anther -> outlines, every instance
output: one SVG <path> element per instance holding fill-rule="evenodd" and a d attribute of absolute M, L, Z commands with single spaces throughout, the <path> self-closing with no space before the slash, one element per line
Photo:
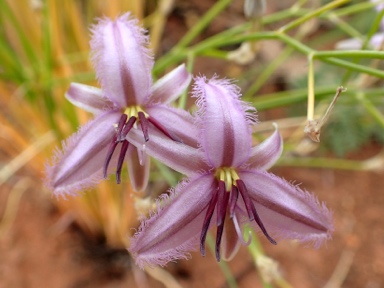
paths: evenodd
<path fill-rule="evenodd" d="M 109 147 L 103 168 L 103 174 L 104 178 L 107 178 L 108 171 L 108 167 L 113 155 L 114 151 L 119 143 L 123 143 L 121 148 L 117 166 L 116 175 L 116 181 L 118 185 L 121 181 L 121 175 L 122 167 L 129 144 L 130 143 L 126 140 L 126 136 L 133 126 L 136 121 L 136 116 L 130 117 L 127 123 L 128 116 L 126 114 L 122 114 L 119 120 L 119 122 L 116 128 L 116 133 L 113 137 Z"/>
<path fill-rule="evenodd" d="M 141 127 L 144 137 L 145 141 L 148 142 L 149 140 L 148 129 L 149 123 L 147 118 L 146 118 L 144 113 L 140 111 L 139 113 L 138 111 L 138 115 Z"/>
<path fill-rule="evenodd" d="M 220 248 L 224 225 L 229 197 L 229 193 L 226 193 L 225 181 L 220 181 L 219 184 L 219 190 L 218 188 L 219 193 L 217 207 L 217 227 L 216 242 L 215 251 L 217 261 L 220 262 Z"/>
<path fill-rule="evenodd" d="M 236 184 L 240 193 L 241 194 L 248 213 L 249 219 L 250 221 L 255 220 L 255 221 L 258 225 L 263 233 L 266 237 L 272 244 L 276 245 L 277 243 L 268 233 L 257 212 L 255 207 L 250 198 L 246 187 L 243 181 L 239 179 L 237 181 L 236 179 Z"/>
<path fill-rule="evenodd" d="M 123 141 L 118 160 L 117 168 L 116 173 L 116 180 L 117 184 L 120 184 L 121 182 L 121 177 L 122 165 L 123 165 L 126 153 L 129 146 L 129 142 L 126 140 L 124 141 Z"/>
<path fill-rule="evenodd" d="M 215 188 L 213 192 L 213 196 L 208 206 L 203 224 L 203 226 L 200 238 L 200 251 L 202 256 L 205 256 L 205 243 L 206 237 L 210 223 L 216 205 L 219 192 L 217 188 Z"/>
<path fill-rule="evenodd" d="M 231 194 L 230 192 L 229 207 L 229 215 L 231 219 L 234 217 L 236 205 L 239 193 L 239 192 L 236 186 L 234 185 L 232 185 Z"/>
<path fill-rule="evenodd" d="M 108 167 L 112 157 L 114 151 L 119 141 L 119 137 L 122 131 L 125 126 L 126 121 L 128 117 L 126 114 L 122 114 L 119 120 L 119 122 L 116 129 L 116 133 L 112 139 L 112 140 L 108 149 L 107 155 L 104 163 L 103 170 L 103 174 L 104 178 L 107 178 L 107 173 Z"/>
<path fill-rule="evenodd" d="M 150 122 L 165 135 L 172 140 L 181 143 L 183 143 L 182 140 L 173 133 L 170 132 L 165 129 L 165 127 L 160 124 L 157 120 L 152 117 L 148 117 L 150 118 L 146 119 Z"/>

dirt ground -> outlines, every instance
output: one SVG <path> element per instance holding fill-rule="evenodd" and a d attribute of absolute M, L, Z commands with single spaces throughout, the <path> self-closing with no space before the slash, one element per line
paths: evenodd
<path fill-rule="evenodd" d="M 267 255 L 278 261 L 281 274 L 295 288 L 343 287 L 354 288 L 375 288 L 384 287 L 384 215 L 383 172 L 358 172 L 322 169 L 276 167 L 270 171 L 280 176 L 297 183 L 302 183 L 301 187 L 311 191 L 333 211 L 335 224 L 334 238 L 318 250 L 282 240 L 276 247 L 271 245 L 260 236 Z M 146 287 L 165 287 L 161 283 L 137 269 L 125 250 L 113 250 L 106 247 L 101 240 L 90 239 L 74 224 L 63 230 L 65 220 L 55 207 L 50 195 L 43 193 L 39 179 L 29 177 L 23 185 L 20 203 L 15 211 L 15 221 L 11 223 L 2 220 L 0 227 L 0 288 L 38 288 L 42 287 L 67 288 L 99 288 L 140 287 L 137 283 L 147 283 Z M 213 256 L 209 254 L 204 258 L 197 252 L 192 254 L 192 259 L 168 264 L 167 269 L 183 287 L 220 288 L 228 287 L 224 276 Z M 229 265 L 239 287 L 250 288 L 262 287 L 252 259 L 243 246 L 240 251 Z M 174 32 L 167 35 L 162 47 L 166 52 L 180 37 L 187 27 L 180 15 L 187 10 L 194 10 L 197 14 L 211 6 L 214 1 L 195 1 L 179 6 L 169 20 L 167 28 Z M 220 59 L 210 62 L 205 59 L 197 61 L 196 68 L 209 76 L 219 71 L 220 76 L 234 77 L 238 70 L 234 67 L 221 66 Z M 241 5 L 234 5 L 235 13 L 225 13 L 207 30 L 206 35 L 210 35 L 222 30 L 230 24 L 236 24 L 241 21 Z M 365 159 L 381 151 L 379 145 L 372 144 L 348 157 L 355 159 Z M 4 215 L 5 200 L 7 196 L 0 189 L 0 215 Z M 21 171 L 20 178 L 24 172 L 30 176 L 28 171 Z M 5 192 L 8 188 L 3 186 Z"/>

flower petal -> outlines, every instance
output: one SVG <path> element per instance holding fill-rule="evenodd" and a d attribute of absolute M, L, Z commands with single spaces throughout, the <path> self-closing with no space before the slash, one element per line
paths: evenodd
<path fill-rule="evenodd" d="M 154 104 L 160 103 L 167 104 L 177 99 L 184 90 L 186 90 L 191 81 L 192 77 L 190 73 L 187 70 L 184 64 L 182 64 L 168 73 L 157 81 L 152 87 L 152 91 L 151 96 L 149 99 L 150 103 L 156 103 Z"/>
<path fill-rule="evenodd" d="M 233 220 L 228 217 L 225 220 L 225 222 L 223 236 L 221 244 L 221 258 L 226 261 L 230 261 L 236 254 L 241 246 L 241 242 L 239 240 L 234 224 Z"/>
<path fill-rule="evenodd" d="M 251 198 L 254 203 L 261 220 L 268 232 L 277 237 L 284 238 L 295 239 L 304 242 L 311 242 L 316 246 L 320 246 L 323 241 L 329 238 L 333 228 L 331 212 L 324 205 L 321 205 L 315 197 L 307 192 L 274 175 L 263 171 L 253 170 L 239 173 L 239 177 L 243 180 L 249 192 Z M 255 222 L 252 223 L 255 228 Z"/>
<path fill-rule="evenodd" d="M 144 35 L 145 30 L 138 26 L 138 21 L 134 19 L 129 19 L 131 14 L 127 13 L 117 18 L 114 22 L 105 17 L 92 29 L 93 35 L 91 42 L 91 46 L 93 54 L 92 60 L 95 67 L 97 77 L 104 92 L 110 100 L 120 107 L 125 107 L 137 104 L 143 104 L 149 95 L 152 84 L 151 72 L 153 65 L 153 60 L 147 47 L 148 43 L 148 36 Z"/>
<path fill-rule="evenodd" d="M 247 105 L 239 99 L 240 96 L 238 87 L 232 84 L 227 80 L 220 80 L 213 78 L 207 82 L 206 77 L 199 77 L 195 79 L 194 96 L 198 97 L 197 104 L 199 108 L 198 114 L 200 117 L 198 122 L 201 129 L 201 142 L 202 148 L 205 152 L 208 160 L 215 167 L 225 166 L 229 167 L 234 166 L 240 166 L 249 158 L 252 142 L 250 125 L 252 121 L 256 121 L 255 115 L 245 110 L 255 112 L 254 108 Z"/>
<path fill-rule="evenodd" d="M 94 114 L 97 114 L 110 109 L 113 107 L 113 103 L 107 99 L 108 98 L 103 97 L 102 90 L 99 88 L 78 83 L 71 83 L 69 88 L 65 95 L 66 98 L 74 105 Z"/>
<path fill-rule="evenodd" d="M 147 220 L 142 222 L 139 230 L 131 241 L 131 245 L 129 249 L 135 259 L 138 266 L 142 268 L 147 265 L 164 265 L 170 261 L 183 258 L 188 258 L 188 251 L 194 250 L 198 245 L 206 209 L 212 196 L 212 189 L 214 189 L 214 177 L 210 173 L 181 183 L 172 191 L 170 196 L 163 196 L 157 203 L 160 207 L 155 215 Z M 215 218 L 210 222 L 215 224 Z"/>
<path fill-rule="evenodd" d="M 350 39 L 345 39 L 340 41 L 336 43 L 335 49 L 338 50 L 359 50 L 362 48 L 363 42 L 361 39 L 353 38 L 348 38 Z M 384 38 L 384 32 L 380 32 L 373 35 L 369 42 L 370 49 L 380 49 L 382 42 L 383 44 Z"/>
<path fill-rule="evenodd" d="M 337 50 L 360 50 L 362 46 L 362 41 L 361 39 L 353 38 L 349 38 L 347 39 L 341 40 L 337 42 L 336 41 L 335 48 Z"/>
<path fill-rule="evenodd" d="M 47 165 L 46 170 L 46 186 L 52 190 L 54 194 L 58 195 L 73 194 L 78 191 L 93 186 L 103 178 L 102 170 L 109 144 L 115 132 L 112 124 L 117 123 L 121 113 L 114 111 L 110 111 L 105 113 L 100 114 L 94 119 L 90 121 L 85 125 L 75 134 L 66 140 L 63 144 L 63 152 L 57 152 L 52 161 L 52 165 Z M 117 157 L 113 157 L 110 166 L 115 167 L 113 163 L 116 163 Z"/>
<path fill-rule="evenodd" d="M 137 129 L 133 129 L 128 133 L 127 138 L 128 141 L 151 156 L 173 169 L 188 176 L 191 176 L 199 174 L 204 171 L 207 171 L 211 168 L 204 162 L 206 156 L 200 150 L 181 143 L 176 142 L 170 139 L 166 136 L 150 127 L 149 137 L 149 141 L 145 142 L 142 131 Z"/>
<path fill-rule="evenodd" d="M 127 158 L 128 170 L 129 176 L 133 190 L 140 192 L 145 190 L 148 183 L 150 168 L 150 159 L 144 152 L 137 148 L 132 145 L 130 145 L 129 149 L 128 147 Z"/>
<path fill-rule="evenodd" d="M 261 143 L 258 145 L 252 148 L 250 158 L 247 163 L 249 169 L 258 168 L 264 169 L 266 170 L 273 166 L 280 156 L 283 150 L 283 143 L 282 138 L 277 128 L 277 124 L 275 127 L 276 129 L 274 133 Z"/>
<path fill-rule="evenodd" d="M 154 119 L 163 125 L 166 130 L 174 134 L 181 139 L 183 143 L 196 148 L 199 146 L 198 139 L 199 131 L 194 122 L 194 118 L 192 117 L 190 113 L 184 110 L 165 105 L 161 105 L 151 105 L 146 108 L 146 111 L 150 117 Z"/>

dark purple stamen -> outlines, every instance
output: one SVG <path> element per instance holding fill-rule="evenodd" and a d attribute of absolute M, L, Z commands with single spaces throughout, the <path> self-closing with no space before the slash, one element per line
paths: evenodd
<path fill-rule="evenodd" d="M 243 181 L 239 179 L 235 181 L 237 182 L 236 183 L 239 191 L 242 196 L 244 202 L 249 216 L 249 221 L 255 220 L 258 225 L 263 233 L 266 237 L 272 244 L 276 245 L 277 243 L 268 233 L 259 216 L 253 203 L 250 198 L 246 187 Z"/>
<path fill-rule="evenodd" d="M 148 129 L 149 123 L 147 118 L 146 118 L 144 113 L 140 111 L 139 113 L 138 111 L 138 115 L 140 123 L 144 137 L 145 141 L 148 142 L 149 140 Z"/>
<path fill-rule="evenodd" d="M 212 198 L 208 206 L 203 224 L 202 233 L 201 232 L 200 243 L 200 251 L 202 256 L 205 256 L 205 242 L 207 233 L 212 216 L 216 205 L 219 192 L 218 189 L 215 189 L 213 193 L 214 193 Z"/>
<path fill-rule="evenodd" d="M 129 144 L 130 143 L 126 140 L 126 136 L 133 126 L 136 120 L 136 116 L 131 116 L 127 123 L 128 116 L 126 114 L 122 114 L 119 120 L 118 127 L 117 125 L 116 133 L 113 138 L 108 149 L 107 155 L 104 164 L 103 168 L 103 172 L 104 178 L 107 178 L 107 170 L 115 149 L 116 149 L 118 143 L 123 143 L 118 160 L 117 168 L 116 173 L 116 182 L 119 184 L 121 181 L 121 173 L 122 167 L 124 160 Z"/>
<path fill-rule="evenodd" d="M 238 198 L 239 192 L 236 186 L 234 185 L 232 185 L 232 189 L 231 190 L 229 203 L 230 207 L 229 208 L 229 215 L 231 219 L 233 218 L 235 210 L 236 204 Z"/>
<path fill-rule="evenodd" d="M 219 193 L 217 207 L 217 228 L 216 243 L 215 250 L 216 258 L 219 263 L 220 260 L 220 247 L 224 226 L 224 225 L 226 214 L 230 193 L 226 192 L 225 182 L 220 180 L 219 185 Z"/>
<path fill-rule="evenodd" d="M 149 117 L 148 120 L 150 122 L 165 135 L 172 140 L 181 143 L 183 143 L 181 139 L 174 134 L 166 130 L 166 129 L 162 124 L 152 117 Z"/>
<path fill-rule="evenodd" d="M 260 218 L 252 201 L 249 196 L 246 186 L 242 180 L 238 179 L 236 182 L 236 186 L 232 185 L 230 192 L 226 190 L 225 181 L 220 180 L 213 192 L 213 195 L 207 209 L 200 238 L 200 251 L 202 256 L 205 256 L 205 243 L 206 237 L 212 216 L 216 207 L 217 217 L 216 227 L 217 225 L 215 252 L 217 261 L 220 262 L 220 249 L 225 220 L 228 207 L 229 211 L 229 215 L 231 220 L 235 215 L 236 202 L 237 202 L 239 193 L 241 194 L 248 214 L 249 220 L 251 221 L 255 220 L 263 233 L 270 242 L 275 245 L 278 243 L 269 235 Z"/>
<path fill-rule="evenodd" d="M 121 182 L 121 178 L 122 166 L 124 162 L 125 157 L 129 144 L 130 143 L 126 140 L 124 141 L 123 141 L 118 161 L 116 173 L 116 180 L 117 184 L 120 184 Z"/>
<path fill-rule="evenodd" d="M 113 137 L 108 149 L 107 153 L 103 167 L 103 174 L 104 178 L 107 178 L 108 168 L 110 162 L 112 158 L 114 152 L 118 144 L 122 142 L 122 145 L 119 156 L 118 161 L 116 173 L 116 181 L 118 185 L 121 181 L 121 175 L 122 167 L 129 144 L 129 143 L 126 139 L 126 137 L 130 130 L 131 130 L 137 119 L 135 116 L 131 116 L 128 120 L 128 116 L 126 114 L 122 114 L 120 118 L 117 126 L 115 135 Z M 166 130 L 159 122 L 152 118 L 146 118 L 144 112 L 140 111 L 138 115 L 139 120 L 144 137 L 145 141 L 148 142 L 149 140 L 149 133 L 148 133 L 150 122 L 158 129 L 168 137 L 173 140 L 178 142 L 182 142 L 179 138 Z"/>
<path fill-rule="evenodd" d="M 136 117 L 134 116 L 132 116 L 125 125 L 124 128 L 121 132 L 119 136 L 119 142 L 126 141 L 126 137 L 128 133 L 132 128 L 134 124 L 136 121 Z"/>
<path fill-rule="evenodd" d="M 119 121 L 116 131 L 116 133 L 113 138 L 108 149 L 107 155 L 104 163 L 103 170 L 103 174 L 104 178 L 107 178 L 107 173 L 108 167 L 114 151 L 119 141 L 119 136 L 121 133 L 123 129 L 127 119 L 128 118 L 126 114 L 122 114 Z"/>

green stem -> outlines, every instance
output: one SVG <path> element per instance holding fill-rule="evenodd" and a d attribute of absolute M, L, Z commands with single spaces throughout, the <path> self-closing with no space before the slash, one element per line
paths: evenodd
<path fill-rule="evenodd" d="M 217 2 L 216 3 L 216 4 L 210 8 L 204 16 L 190 29 L 188 31 L 186 34 L 179 42 L 175 47 L 176 50 L 183 48 L 190 44 L 214 19 L 231 3 L 231 0 L 221 0 Z"/>
<path fill-rule="evenodd" d="M 380 70 L 372 68 L 366 66 L 353 63 L 334 58 L 323 58 L 322 61 L 331 64 L 348 69 L 352 69 L 352 70 L 370 75 L 375 76 L 379 78 L 384 78 L 384 73 Z"/>
<path fill-rule="evenodd" d="M 293 38 L 285 34 L 281 33 L 276 33 L 275 36 L 276 37 L 285 43 L 296 49 L 298 51 L 308 56 L 312 53 L 316 51 L 312 49 Z"/>
<path fill-rule="evenodd" d="M 255 107 L 257 107 L 258 111 L 268 110 L 273 108 L 286 106 L 294 104 L 303 102 L 307 99 L 308 95 L 308 89 L 296 89 L 298 90 L 293 90 L 276 93 L 268 94 L 254 98 L 253 103 Z M 325 87 L 319 88 L 315 90 L 315 94 L 318 100 L 325 98 L 334 93 L 336 87 L 332 86 L 333 87 Z"/>
<path fill-rule="evenodd" d="M 286 47 L 283 52 L 274 59 L 267 67 L 263 69 L 261 73 L 257 78 L 257 79 L 245 93 L 244 92 L 243 99 L 246 99 L 245 100 L 250 98 L 258 92 L 266 81 L 270 78 L 274 71 L 293 53 L 294 49 L 291 47 Z"/>
<path fill-rule="evenodd" d="M 308 93 L 307 112 L 307 117 L 308 121 L 313 120 L 314 116 L 315 94 L 314 90 L 315 85 L 315 81 L 314 77 L 315 77 L 313 61 L 313 54 L 311 54 L 308 58 Z"/>
<path fill-rule="evenodd" d="M 187 33 L 168 53 L 157 61 L 153 71 L 154 74 L 157 75 L 163 71 L 166 68 L 173 64 L 178 62 L 185 57 L 186 54 L 180 55 L 180 51 L 191 43 L 209 24 L 211 22 L 230 4 L 231 0 L 220 0 L 213 6 L 206 13 Z"/>
<path fill-rule="evenodd" d="M 367 111 L 378 123 L 383 129 L 384 127 L 384 117 L 382 113 L 377 109 L 369 99 L 367 99 L 363 93 L 358 93 L 356 96 L 359 101 L 364 107 Z"/>
<path fill-rule="evenodd" d="M 362 37 L 361 33 L 346 22 L 344 21 L 338 16 L 334 13 L 331 13 L 329 17 L 330 21 L 334 23 L 338 26 L 339 29 L 343 31 L 351 37 L 361 39 Z"/>
<path fill-rule="evenodd" d="M 332 12 L 334 13 L 338 16 L 340 17 L 345 16 L 366 10 L 372 9 L 373 8 L 378 4 L 373 2 L 367 1 L 363 1 L 363 2 L 348 6 L 340 8 L 336 11 Z"/>
<path fill-rule="evenodd" d="M 334 1 L 328 4 L 323 6 L 318 9 L 299 18 L 291 22 L 284 26 L 279 29 L 279 32 L 284 33 L 294 28 L 311 19 L 318 16 L 323 13 L 329 10 L 331 10 L 337 7 L 350 1 L 351 0 L 337 0 L 339 1 Z"/>
<path fill-rule="evenodd" d="M 370 40 L 378 30 L 380 25 L 381 25 L 381 21 L 384 14 L 384 10 L 381 10 L 376 17 L 370 29 L 367 34 L 367 36 L 362 45 L 362 46 L 361 50 L 365 50 L 368 47 Z M 343 85 L 346 85 L 352 74 L 352 70 L 348 70 L 344 76 L 342 81 Z M 359 63 L 359 59 L 355 59 L 354 62 L 355 63 Z"/>
<path fill-rule="evenodd" d="M 350 57 L 365 58 L 384 59 L 384 52 L 382 51 L 366 50 L 345 50 L 341 51 L 324 51 L 314 52 L 313 54 L 313 58 L 322 59 L 322 58 L 335 57 Z"/>

